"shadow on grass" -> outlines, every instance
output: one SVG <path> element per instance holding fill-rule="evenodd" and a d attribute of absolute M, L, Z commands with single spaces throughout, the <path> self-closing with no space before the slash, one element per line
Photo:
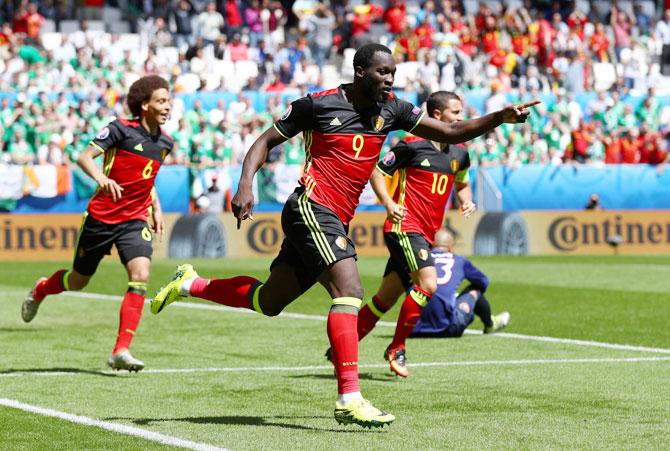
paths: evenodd
<path fill-rule="evenodd" d="M 311 431 L 331 432 L 342 433 L 359 433 L 363 432 L 372 433 L 379 433 L 383 432 L 383 428 L 377 429 L 361 429 L 360 427 L 352 428 L 328 428 L 308 426 L 282 421 L 280 420 L 296 421 L 301 419 L 312 420 L 327 420 L 334 421 L 333 417 L 329 416 L 274 416 L 270 417 L 250 416 L 202 416 L 199 417 L 157 418 L 133 418 L 115 417 L 105 418 L 106 421 L 130 421 L 135 424 L 141 426 L 145 426 L 157 423 L 168 422 L 186 422 L 196 424 L 208 424 L 227 425 L 250 426 L 262 426 Z"/>
<path fill-rule="evenodd" d="M 107 377 L 117 377 L 117 375 L 106 372 L 101 371 L 89 370 L 78 368 L 29 368 L 27 369 L 14 369 L 0 370 L 0 375 L 7 374 L 28 374 L 61 373 L 86 374 Z"/>

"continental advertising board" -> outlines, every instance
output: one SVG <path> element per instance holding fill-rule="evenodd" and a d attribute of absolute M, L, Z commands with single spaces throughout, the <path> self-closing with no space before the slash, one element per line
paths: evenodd
<path fill-rule="evenodd" d="M 602 255 L 615 253 L 626 254 L 651 254 L 670 253 L 670 210 L 644 211 L 535 211 L 477 214 L 468 219 L 452 212 L 445 216 L 445 226 L 456 234 L 458 250 L 463 255 Z M 154 257 L 188 258 L 193 257 L 272 257 L 278 252 L 283 237 L 279 213 L 256 213 L 254 221 L 246 221 L 240 230 L 236 230 L 236 221 L 231 214 L 183 216 L 174 214 L 165 214 L 166 230 L 164 241 L 154 238 Z M 0 220 L 0 260 L 70 260 L 72 256 L 82 216 L 77 214 L 56 214 L 52 215 L 4 215 Z M 381 212 L 360 212 L 352 223 L 349 232 L 361 256 L 387 256 L 383 238 L 383 223 L 385 215 Z"/>

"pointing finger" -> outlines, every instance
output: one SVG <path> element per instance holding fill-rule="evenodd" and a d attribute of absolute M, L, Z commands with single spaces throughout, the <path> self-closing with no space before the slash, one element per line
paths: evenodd
<path fill-rule="evenodd" d="M 521 109 L 525 109 L 527 108 L 538 104 L 542 102 L 540 101 L 542 100 L 536 99 L 533 100 L 528 102 L 517 106 Z"/>

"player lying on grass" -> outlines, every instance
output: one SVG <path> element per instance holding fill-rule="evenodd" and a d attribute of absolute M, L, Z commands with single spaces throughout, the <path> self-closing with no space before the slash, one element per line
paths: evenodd
<path fill-rule="evenodd" d="M 507 311 L 492 316 L 490 305 L 484 294 L 488 286 L 488 278 L 465 257 L 454 254 L 454 235 L 441 228 L 435 235 L 431 255 L 437 271 L 437 287 L 427 304 L 421 311 L 421 315 L 410 333 L 408 338 L 429 337 L 460 337 L 468 326 L 473 322 L 475 315 L 479 317 L 484 326 L 483 333 L 488 334 L 496 332 L 508 325 L 511 316 Z M 395 305 L 400 294 L 381 288 L 374 298 L 374 302 L 365 307 L 370 310 L 364 328 L 360 321 L 358 327 L 359 341 L 368 335 L 382 316 Z M 406 372 L 393 371 L 397 374 L 406 377 L 409 373 L 406 368 L 406 359 L 403 345 L 401 357 L 396 364 Z M 457 290 L 463 280 L 467 280 L 470 284 L 458 294 Z M 326 352 L 327 360 L 332 360 L 330 347 Z M 411 282 L 409 282 L 405 291 L 411 291 Z"/>
<path fill-rule="evenodd" d="M 363 292 L 357 267 L 355 246 L 346 233 L 362 192 L 379 158 L 381 147 L 389 131 L 402 129 L 434 141 L 454 143 L 470 140 L 505 122 L 515 123 L 525 121 L 529 113 L 526 108 L 535 103 L 507 107 L 502 110 L 470 121 L 448 124 L 424 116 L 420 108 L 396 98 L 392 92 L 396 66 L 391 51 L 380 44 L 369 44 L 358 49 L 354 57 L 354 81 L 334 89 L 308 95 L 293 102 L 280 120 L 262 134 L 251 147 L 245 158 L 238 190 L 232 202 L 238 225 L 244 220 L 251 219 L 254 200 L 252 189 L 253 177 L 265 161 L 269 150 L 301 132 L 305 136 L 306 163 L 299 187 L 288 199 L 282 212 L 282 227 L 285 237 L 279 254 L 271 265 L 269 278 L 263 283 L 251 277 L 241 276 L 225 279 L 201 279 L 190 265 L 179 266 L 171 281 L 157 293 L 152 302 L 152 312 L 157 313 L 170 303 L 185 296 L 194 296 L 230 306 L 251 309 L 268 316 L 275 316 L 318 281 L 332 298 L 326 326 L 337 374 L 337 396 L 334 415 L 337 422 L 379 427 L 394 421 L 394 416 L 376 408 L 362 396 L 359 388 L 357 318 Z"/>
<path fill-rule="evenodd" d="M 137 371 L 143 369 L 145 363 L 133 357 L 128 350 L 141 318 L 149 275 L 152 251 L 152 232 L 162 235 L 164 228 L 160 204 L 154 188 L 155 177 L 166 155 L 172 150 L 173 140 L 161 131 L 160 126 L 166 122 L 171 109 L 168 81 L 156 76 L 146 76 L 132 84 L 127 96 L 127 105 L 134 118 L 128 120 L 116 119 L 100 131 L 77 160 L 78 165 L 99 184 L 90 200 L 78 236 L 72 270 L 60 269 L 48 278 L 39 278 L 22 304 L 22 317 L 25 322 L 32 321 L 47 296 L 70 290 L 77 291 L 83 289 L 96 271 L 100 261 L 115 246 L 128 275 L 128 288 L 121 305 L 117 340 L 107 363 L 113 368 Z M 97 167 L 93 159 L 104 153 L 103 170 Z M 151 214 L 153 227 L 146 222 Z"/>

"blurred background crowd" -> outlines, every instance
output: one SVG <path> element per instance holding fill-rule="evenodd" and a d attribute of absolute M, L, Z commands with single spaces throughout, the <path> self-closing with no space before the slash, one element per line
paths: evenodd
<path fill-rule="evenodd" d="M 228 167 L 238 169 L 252 141 L 286 110 L 288 102 L 304 94 L 349 81 L 353 75 L 352 60 L 356 47 L 371 41 L 389 45 L 397 59 L 396 94 L 420 105 L 431 92 L 441 89 L 455 91 L 464 98 L 467 118 L 499 109 L 507 103 L 537 98 L 544 100 L 524 126 L 502 127 L 468 145 L 474 166 L 541 164 L 665 163 L 670 136 L 670 6 L 661 1 L 516 1 L 404 0 L 372 1 L 256 0 L 4 0 L 0 7 L 0 154 L 2 163 L 62 165 L 74 161 L 93 135 L 114 117 L 129 115 L 122 104 L 125 90 L 142 74 L 159 74 L 170 80 L 175 96 L 172 116 L 165 128 L 178 142 L 169 162 L 198 169 Z M 305 159 L 300 136 L 272 151 L 269 162 L 299 167 Z M 389 139 L 386 148 L 402 137 L 402 132 Z"/>

